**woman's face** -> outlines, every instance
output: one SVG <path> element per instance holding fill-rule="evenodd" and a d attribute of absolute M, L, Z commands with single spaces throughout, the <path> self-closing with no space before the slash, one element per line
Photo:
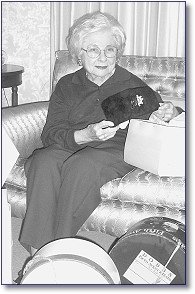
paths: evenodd
<path fill-rule="evenodd" d="M 83 40 L 82 45 L 81 43 L 81 48 L 85 49 L 89 46 L 94 45 L 98 47 L 102 50 L 100 55 L 96 58 L 90 58 L 84 50 L 81 50 L 80 54 L 79 56 L 82 62 L 83 67 L 85 68 L 88 74 L 94 78 L 102 78 L 110 75 L 113 71 L 115 67 L 116 61 L 116 57 L 108 58 L 103 51 L 108 45 L 115 46 L 115 41 L 111 31 L 105 30 L 101 31 L 100 31 L 88 34 Z"/>

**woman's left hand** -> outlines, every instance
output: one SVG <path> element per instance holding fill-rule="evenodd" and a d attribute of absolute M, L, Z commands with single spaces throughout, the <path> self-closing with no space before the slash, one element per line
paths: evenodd
<path fill-rule="evenodd" d="M 152 113 L 160 119 L 166 122 L 168 122 L 179 114 L 179 113 L 176 107 L 170 102 L 163 102 L 165 103 L 160 103 L 160 106 L 157 111 L 156 111 Z"/>

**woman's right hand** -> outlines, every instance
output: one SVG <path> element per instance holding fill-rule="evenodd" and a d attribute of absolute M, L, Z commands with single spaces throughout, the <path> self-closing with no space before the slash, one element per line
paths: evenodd
<path fill-rule="evenodd" d="M 89 138 L 93 141 L 105 141 L 113 137 L 116 133 L 116 132 L 119 128 L 119 126 L 114 127 L 114 123 L 110 121 L 106 121 L 104 120 L 98 123 L 88 125 L 87 129 L 88 129 Z"/>
<path fill-rule="evenodd" d="M 87 128 L 84 129 L 79 131 L 75 131 L 74 135 L 75 139 L 75 142 L 78 144 L 82 144 L 87 143 L 93 141 L 105 141 L 115 136 L 116 132 L 119 128 L 119 126 L 114 127 L 114 122 L 104 120 L 98 123 L 88 125 Z"/>

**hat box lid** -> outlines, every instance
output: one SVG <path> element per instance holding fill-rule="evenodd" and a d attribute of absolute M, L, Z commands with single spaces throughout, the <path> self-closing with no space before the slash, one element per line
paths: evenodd
<path fill-rule="evenodd" d="M 173 219 L 162 217 L 150 217 L 145 219 L 144 219 L 134 225 L 121 237 L 115 242 L 109 252 L 109 254 L 117 266 L 121 280 L 121 284 L 185 284 L 185 226 L 181 223 Z"/>

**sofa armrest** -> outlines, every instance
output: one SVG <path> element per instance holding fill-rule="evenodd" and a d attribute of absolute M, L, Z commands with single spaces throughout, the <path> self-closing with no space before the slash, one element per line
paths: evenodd
<path fill-rule="evenodd" d="M 118 199 L 122 202 L 129 202 L 144 205 L 152 205 L 164 207 L 175 208 L 182 210 L 185 210 L 185 177 L 161 177 L 144 170 L 137 168 L 137 169 L 128 173 L 122 178 L 118 187 L 118 192 L 119 194 Z"/>
<path fill-rule="evenodd" d="M 45 123 L 47 114 L 48 107 L 49 101 L 45 101 L 43 102 L 38 102 L 20 105 L 16 107 L 8 107 L 2 109 L 2 125 L 4 129 L 5 129 L 15 145 L 21 157 L 26 158 L 31 155 L 32 152 L 37 148 L 42 147 L 42 143 L 40 138 L 43 127 Z"/>

